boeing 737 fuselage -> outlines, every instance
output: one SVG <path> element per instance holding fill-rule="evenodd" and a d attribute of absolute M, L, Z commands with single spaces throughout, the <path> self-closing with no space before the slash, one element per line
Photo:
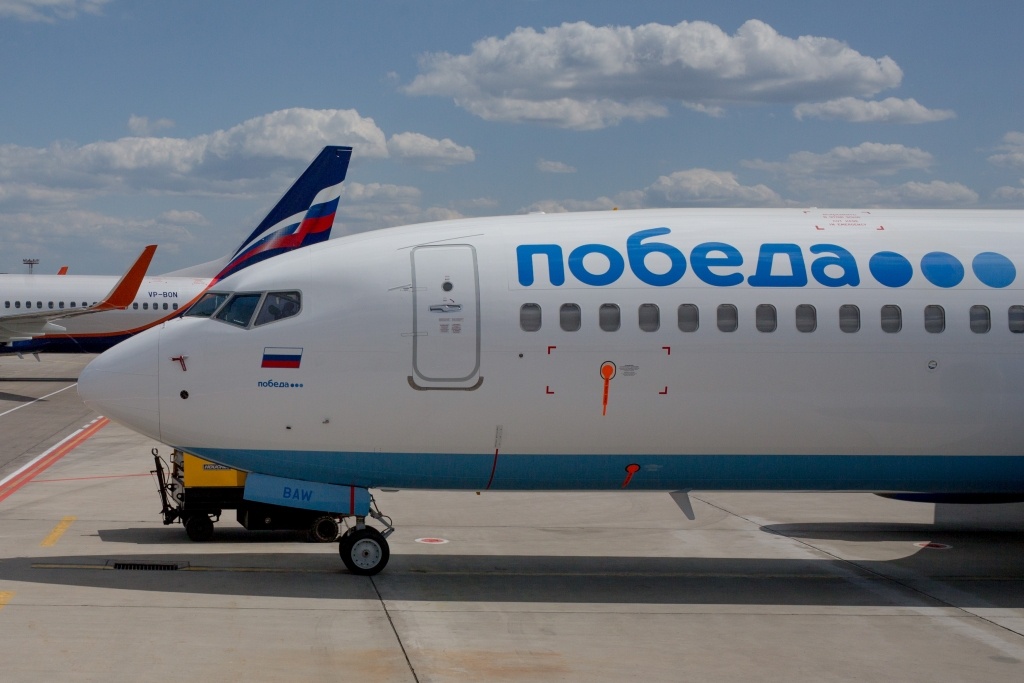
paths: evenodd
<path fill-rule="evenodd" d="M 320 506 L 357 517 L 356 538 L 342 539 L 342 556 L 353 570 L 373 574 L 386 562 L 386 540 L 363 527 L 370 487 L 499 490 L 816 490 L 1021 495 L 1024 491 L 1024 449 L 1016 426 L 1024 404 L 1024 213 L 1011 211 L 832 211 L 784 210 L 654 210 L 473 219 L 398 228 L 351 236 L 280 256 L 224 279 L 184 316 L 139 335 L 93 361 L 81 375 L 79 393 L 95 409 L 157 440 L 250 474 L 252 499 L 287 504 L 285 493 L 325 486 Z"/>

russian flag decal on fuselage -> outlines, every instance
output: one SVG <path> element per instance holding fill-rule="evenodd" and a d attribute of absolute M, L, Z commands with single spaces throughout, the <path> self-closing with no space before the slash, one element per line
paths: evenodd
<path fill-rule="evenodd" d="M 265 347 L 263 355 L 261 368 L 298 368 L 300 367 L 303 348 L 279 347 Z"/>

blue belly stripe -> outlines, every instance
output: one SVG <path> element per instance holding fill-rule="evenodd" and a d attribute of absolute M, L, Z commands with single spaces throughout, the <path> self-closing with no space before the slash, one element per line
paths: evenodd
<path fill-rule="evenodd" d="M 532 455 L 501 454 L 489 490 L 620 490 L 626 482 L 628 490 L 795 490 L 944 492 L 953 493 L 1024 493 L 1024 456 L 982 456 L 742 455 Z M 197 446 L 182 448 L 201 457 L 236 469 L 302 480 L 376 488 L 443 489 L 482 490 L 488 486 L 495 454 L 442 454 L 302 451 L 240 451 Z M 629 466 L 640 465 L 630 477 Z"/>

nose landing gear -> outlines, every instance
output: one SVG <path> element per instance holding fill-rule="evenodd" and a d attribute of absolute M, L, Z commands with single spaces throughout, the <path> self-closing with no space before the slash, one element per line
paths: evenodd
<path fill-rule="evenodd" d="M 345 532 L 339 541 L 339 554 L 347 569 L 354 574 L 364 576 L 375 575 L 384 569 L 391 557 L 387 538 L 394 530 L 391 519 L 380 513 L 372 496 L 370 502 L 369 516 L 386 525 L 384 532 L 365 525 L 365 516 L 356 516 L 356 525 Z"/>

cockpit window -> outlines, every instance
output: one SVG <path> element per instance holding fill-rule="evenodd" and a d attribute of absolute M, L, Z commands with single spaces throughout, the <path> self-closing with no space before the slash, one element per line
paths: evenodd
<path fill-rule="evenodd" d="M 197 302 L 184 313 L 184 317 L 210 317 L 227 299 L 230 294 L 226 293 L 208 292 Z"/>
<path fill-rule="evenodd" d="M 258 293 L 250 294 L 237 294 L 231 297 L 229 301 L 217 312 L 216 319 L 235 325 L 242 327 L 247 327 L 252 319 L 254 313 L 262 295 Z"/>
<path fill-rule="evenodd" d="M 285 292 L 270 292 L 265 297 L 256 318 L 254 325 L 259 326 L 285 318 L 297 315 L 301 307 L 301 294 L 295 290 Z"/>

